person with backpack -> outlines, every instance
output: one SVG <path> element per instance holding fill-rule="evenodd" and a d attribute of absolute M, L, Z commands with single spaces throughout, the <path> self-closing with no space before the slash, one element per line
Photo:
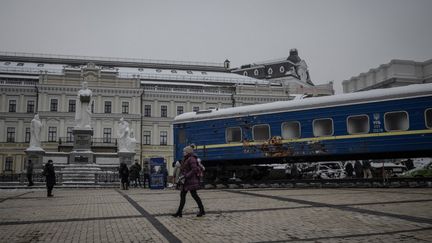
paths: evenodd
<path fill-rule="evenodd" d="M 180 175 L 179 179 L 177 183 L 183 185 L 179 186 L 180 190 L 180 201 L 178 209 L 176 213 L 171 216 L 176 217 L 182 217 L 182 211 L 184 207 L 186 200 L 186 195 L 189 190 L 191 195 L 196 202 L 199 208 L 199 213 L 195 216 L 200 217 L 205 215 L 204 207 L 202 202 L 200 198 L 197 193 L 200 188 L 200 180 L 198 174 L 200 169 L 198 164 L 197 157 L 193 152 L 193 148 L 190 146 L 188 146 L 183 149 L 184 160 L 181 162 L 180 171 Z"/>

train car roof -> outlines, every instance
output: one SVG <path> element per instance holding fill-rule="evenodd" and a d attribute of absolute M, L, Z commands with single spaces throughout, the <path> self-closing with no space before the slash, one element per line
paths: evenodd
<path fill-rule="evenodd" d="M 175 117 L 174 124 L 189 122 L 195 122 L 209 120 L 258 115 L 284 112 L 291 111 L 312 109 L 348 105 L 383 101 L 388 100 L 409 98 L 413 97 L 432 96 L 432 83 L 426 84 L 415 84 L 407 86 L 392 88 L 378 89 L 367 91 L 329 96 L 308 98 L 297 100 L 283 101 L 261 104 L 237 107 L 185 113 Z"/>

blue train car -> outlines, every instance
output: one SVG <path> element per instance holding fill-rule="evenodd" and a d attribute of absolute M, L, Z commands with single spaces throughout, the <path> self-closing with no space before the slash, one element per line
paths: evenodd
<path fill-rule="evenodd" d="M 179 161 L 182 157 L 182 148 L 190 144 L 196 144 L 196 152 L 206 166 L 233 166 L 266 163 L 306 162 L 315 161 L 384 158 L 425 157 L 432 156 L 432 84 L 421 84 L 395 88 L 382 89 L 338 95 L 230 108 L 186 113 L 176 117 L 173 125 L 174 129 L 175 159 Z"/>

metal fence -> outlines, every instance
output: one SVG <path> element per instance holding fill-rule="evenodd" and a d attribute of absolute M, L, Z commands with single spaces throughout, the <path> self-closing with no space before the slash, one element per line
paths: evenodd
<path fill-rule="evenodd" d="M 4 173 L 0 174 L 0 182 L 13 182 L 21 184 L 27 184 L 28 182 L 26 173 Z M 39 182 L 41 183 L 45 183 L 46 179 L 42 174 L 43 173 L 33 173 L 32 178 L 33 182 L 35 183 Z M 60 173 L 56 173 L 56 184 L 62 184 L 62 174 Z"/>

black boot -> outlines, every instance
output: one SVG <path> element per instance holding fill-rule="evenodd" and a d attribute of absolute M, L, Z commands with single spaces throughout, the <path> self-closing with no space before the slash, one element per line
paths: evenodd
<path fill-rule="evenodd" d="M 200 217 L 201 217 L 205 215 L 205 211 L 203 210 L 201 211 L 200 209 L 200 212 L 195 216 Z"/>
<path fill-rule="evenodd" d="M 180 217 L 181 218 L 182 217 L 182 213 L 177 212 L 177 213 L 171 215 L 174 217 Z"/>

